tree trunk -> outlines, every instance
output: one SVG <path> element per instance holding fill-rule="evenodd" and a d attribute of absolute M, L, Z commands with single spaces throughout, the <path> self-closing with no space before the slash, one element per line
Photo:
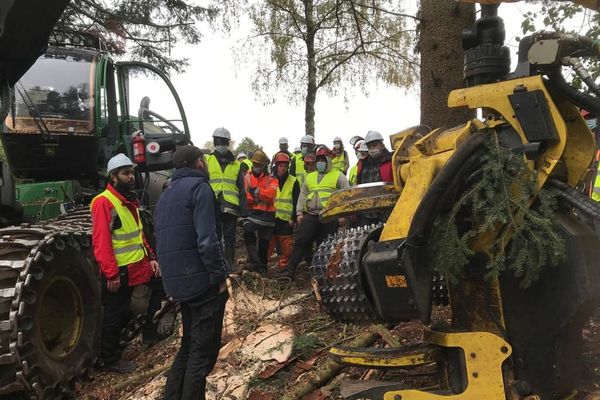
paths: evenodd
<path fill-rule="evenodd" d="M 459 3 L 454 0 L 421 0 L 420 11 L 420 32 L 419 47 L 421 62 L 420 76 L 421 92 L 421 124 L 427 125 L 432 128 L 443 127 L 453 127 L 464 123 L 475 116 L 475 112 L 466 108 L 455 108 L 451 109 L 447 107 L 447 97 L 451 90 L 464 87 L 463 76 L 463 63 L 464 55 L 461 42 L 461 34 L 463 29 L 471 27 L 475 19 L 475 8 L 474 4 Z"/>
<path fill-rule="evenodd" d="M 306 35 L 308 77 L 307 90 L 305 102 L 305 131 L 306 135 L 314 136 L 315 132 L 315 105 L 317 90 L 317 73 L 315 47 L 315 37 L 316 33 L 315 28 L 313 11 L 313 0 L 305 0 L 305 12 L 307 32 Z"/>

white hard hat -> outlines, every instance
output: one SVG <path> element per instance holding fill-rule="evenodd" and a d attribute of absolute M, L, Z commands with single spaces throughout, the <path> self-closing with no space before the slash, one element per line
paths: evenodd
<path fill-rule="evenodd" d="M 302 137 L 300 141 L 301 144 L 313 144 L 314 146 L 315 142 L 314 137 L 309 135 L 306 135 Z"/>
<path fill-rule="evenodd" d="M 279 144 L 288 144 L 288 139 L 285 137 L 281 137 L 279 140 Z"/>
<path fill-rule="evenodd" d="M 358 141 L 364 139 L 360 136 L 357 136 L 357 135 L 350 138 L 349 143 L 353 146 L 355 146 Z"/>
<path fill-rule="evenodd" d="M 294 152 L 301 152 L 301 148 L 299 147 L 295 147 L 294 150 Z"/>
<path fill-rule="evenodd" d="M 368 144 L 375 141 L 383 141 L 384 139 L 382 135 L 379 132 L 375 131 L 368 131 L 368 132 L 364 140 L 366 145 L 367 144 Z"/>
<path fill-rule="evenodd" d="M 342 142 L 342 138 L 338 136 L 336 136 L 333 140 L 334 144 L 336 142 Z"/>
<path fill-rule="evenodd" d="M 230 140 L 231 140 L 231 136 L 229 131 L 225 128 L 224 127 L 220 127 L 220 128 L 215 129 L 212 136 L 214 139 L 215 137 L 224 138 Z"/>
<path fill-rule="evenodd" d="M 109 172 L 121 167 L 128 166 L 133 166 L 134 164 L 125 154 L 121 153 L 120 153 L 112 157 L 108 162 L 107 167 L 107 171 Z"/>
<path fill-rule="evenodd" d="M 368 152 L 368 147 L 365 141 L 361 141 L 359 146 L 358 149 L 359 152 Z"/>
<path fill-rule="evenodd" d="M 356 141 L 354 145 L 355 146 L 353 146 L 356 151 L 360 151 L 359 149 L 362 144 L 364 144 L 364 140 L 361 139 L 361 140 Z"/>
<path fill-rule="evenodd" d="M 247 155 L 243 152 L 239 152 L 236 158 L 237 159 L 241 158 L 242 157 L 247 157 Z"/>

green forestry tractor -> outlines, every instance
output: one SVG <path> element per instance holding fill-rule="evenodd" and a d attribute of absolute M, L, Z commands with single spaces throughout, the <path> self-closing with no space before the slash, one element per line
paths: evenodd
<path fill-rule="evenodd" d="M 103 50 L 101 41 L 91 35 L 51 31 L 67 4 L 68 0 L 9 0 L 0 3 L 0 112 L 2 148 L 0 190 L 0 344 L 0 396 L 13 399 L 19 396 L 40 399 L 72 398 L 75 379 L 90 372 L 97 358 L 102 310 L 99 274 L 92 252 L 89 201 L 106 186 L 106 161 L 116 153 L 125 153 L 136 162 L 137 190 L 146 209 L 151 211 L 171 170 L 171 154 L 178 146 L 190 143 L 189 129 L 181 102 L 173 86 L 165 74 L 153 66 L 139 62 L 116 62 Z M 150 227 L 150 212 L 143 217 Z"/>
<path fill-rule="evenodd" d="M 518 67 L 510 73 L 510 53 L 504 45 L 504 25 L 497 13 L 498 1 L 482 1 L 480 18 L 462 36 L 465 53 L 464 74 L 467 88 L 451 91 L 447 105 L 481 110 L 483 119 L 474 119 L 452 129 L 418 126 L 392 135 L 394 183 L 359 186 L 332 194 L 320 218 L 327 220 L 368 211 L 389 215 L 381 224 L 346 230 L 321 243 L 311 265 L 322 307 L 335 319 L 348 322 L 373 321 L 392 323 L 419 320 L 426 326 L 421 343 L 397 348 L 332 348 L 331 355 L 341 363 L 372 369 L 411 369 L 430 366 L 437 379 L 420 389 L 406 382 L 359 381 L 342 390 L 346 399 L 425 400 L 542 400 L 575 399 L 583 395 L 576 390 L 582 373 L 582 329 L 600 305 L 600 205 L 579 190 L 596 150 L 595 138 L 581 115 L 581 108 L 600 116 L 600 89 L 587 71 L 585 61 L 600 59 L 600 43 L 584 36 L 540 31 L 520 40 Z M 562 75 L 571 67 L 587 90 L 579 90 Z M 450 304 L 451 315 L 431 312 L 435 303 Z M 598 8 L 598 2 L 583 0 L 582 4 Z"/>

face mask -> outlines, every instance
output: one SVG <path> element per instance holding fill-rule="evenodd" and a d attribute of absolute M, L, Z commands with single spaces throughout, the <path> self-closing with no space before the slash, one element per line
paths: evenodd
<path fill-rule="evenodd" d="M 263 168 L 259 167 L 254 167 L 253 166 L 252 171 L 256 176 L 260 175 L 263 170 Z"/>
<path fill-rule="evenodd" d="M 316 162 L 316 170 L 321 173 L 325 172 L 327 168 L 327 162 L 323 161 L 320 161 Z"/>
<path fill-rule="evenodd" d="M 334 144 L 334 149 L 339 150 L 341 149 L 341 144 Z"/>
<path fill-rule="evenodd" d="M 308 148 L 303 146 L 302 148 L 301 146 L 301 152 L 303 156 L 306 156 L 308 153 Z"/>
<path fill-rule="evenodd" d="M 362 153 L 357 151 L 356 153 L 355 151 L 356 156 L 358 160 L 364 159 L 365 157 Z"/>
<path fill-rule="evenodd" d="M 592 119 L 586 120 L 586 123 L 589 129 L 592 130 L 596 129 L 597 125 L 597 119 L 596 118 Z"/>
<path fill-rule="evenodd" d="M 228 146 L 226 145 L 216 145 L 215 147 L 215 151 L 220 154 L 223 154 L 227 152 L 228 150 Z"/>
<path fill-rule="evenodd" d="M 381 149 L 369 149 L 368 152 L 370 157 L 374 159 L 378 159 L 381 155 L 382 153 Z"/>

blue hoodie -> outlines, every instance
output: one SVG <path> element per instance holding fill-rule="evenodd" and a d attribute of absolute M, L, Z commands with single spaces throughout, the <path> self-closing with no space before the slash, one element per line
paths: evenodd
<path fill-rule="evenodd" d="M 188 168 L 180 168 L 174 172 L 171 183 L 161 196 L 155 210 L 154 220 L 158 259 L 161 269 L 163 284 L 168 295 L 181 303 L 199 297 L 210 288 L 224 282 L 229 273 L 223 254 L 220 211 L 213 191 L 209 184 L 206 176 L 202 171 Z"/>

